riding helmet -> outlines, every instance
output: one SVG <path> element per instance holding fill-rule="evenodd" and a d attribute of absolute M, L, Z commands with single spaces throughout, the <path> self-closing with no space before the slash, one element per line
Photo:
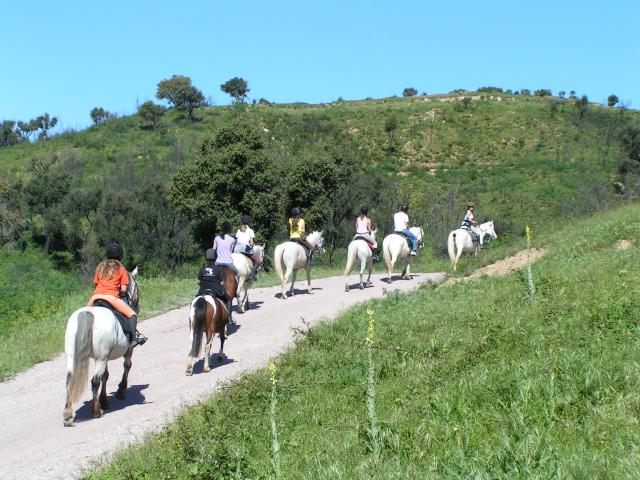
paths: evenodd
<path fill-rule="evenodd" d="M 403 204 L 399 206 L 401 211 L 406 213 L 409 209 L 409 207 L 407 204 Z"/>
<path fill-rule="evenodd" d="M 212 248 L 210 248 L 206 250 L 205 255 L 205 260 L 215 260 L 216 258 L 216 251 Z"/>
<path fill-rule="evenodd" d="M 468 202 L 467 207 L 468 208 L 473 208 L 475 206 L 474 203 L 475 202 Z"/>
<path fill-rule="evenodd" d="M 298 207 L 293 207 L 291 211 L 291 216 L 293 217 L 301 215 L 301 209 Z"/>
<path fill-rule="evenodd" d="M 121 245 L 117 243 L 114 242 L 107 247 L 106 251 L 106 255 L 108 259 L 110 259 L 121 260 L 123 256 L 123 249 Z"/>
<path fill-rule="evenodd" d="M 243 215 L 241 219 L 241 223 L 247 225 L 251 226 L 253 222 L 253 220 L 251 216 L 249 215 Z"/>
<path fill-rule="evenodd" d="M 368 213 L 368 208 L 366 206 L 362 206 L 364 207 L 361 207 L 360 211 L 362 215 L 367 215 Z"/>

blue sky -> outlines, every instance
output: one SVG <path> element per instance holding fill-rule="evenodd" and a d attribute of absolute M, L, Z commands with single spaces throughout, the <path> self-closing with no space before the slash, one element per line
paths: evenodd
<path fill-rule="evenodd" d="M 0 119 L 26 120 L 46 112 L 60 117 L 62 128 L 83 128 L 90 124 L 89 111 L 97 105 L 122 115 L 135 112 L 136 104 L 154 98 L 157 82 L 174 74 L 189 75 L 197 87 L 217 105 L 229 103 L 229 98 L 219 90 L 220 84 L 237 75 L 249 81 L 249 99 L 265 98 L 277 102 L 304 101 L 309 103 L 399 95 L 406 86 L 430 93 L 445 93 L 457 88 L 473 89 L 487 85 L 516 89 L 573 90 L 601 103 L 613 92 L 633 108 L 640 108 L 640 2 L 630 1 L 470 1 L 297 1 L 125 1 L 93 2 L 70 0 L 57 2 L 34 0 L 27 7 L 19 2 L 5 3 L 0 11 Z"/>

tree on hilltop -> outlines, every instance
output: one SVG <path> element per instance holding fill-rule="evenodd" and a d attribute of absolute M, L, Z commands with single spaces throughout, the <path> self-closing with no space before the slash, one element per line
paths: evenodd
<path fill-rule="evenodd" d="M 48 113 L 43 114 L 45 115 L 38 116 L 35 120 L 35 124 L 38 130 L 40 130 L 40 134 L 38 136 L 39 139 L 48 139 L 48 131 L 56 126 L 58 122 L 58 117 L 50 117 Z"/>
<path fill-rule="evenodd" d="M 164 99 L 171 103 L 177 110 L 186 111 L 189 119 L 192 123 L 194 120 L 193 113 L 195 109 L 204 105 L 204 97 L 201 91 L 194 87 L 190 78 L 185 76 L 173 75 L 171 79 L 166 79 L 159 82 L 157 86 L 156 98 L 160 99 Z"/>
<path fill-rule="evenodd" d="M 90 116 L 95 125 L 100 125 L 104 124 L 109 117 L 110 116 L 109 112 L 101 107 L 94 107 L 90 112 Z"/>
<path fill-rule="evenodd" d="M 13 121 L 8 120 L 0 122 L 0 147 L 3 147 L 17 144 L 21 141 L 20 136 L 20 131 L 15 128 L 17 122 Z"/>
<path fill-rule="evenodd" d="M 562 99 L 564 99 L 564 98 L 566 94 L 566 92 L 562 90 L 558 92 L 558 97 Z"/>
<path fill-rule="evenodd" d="M 22 121 L 18 121 L 17 127 L 17 131 L 24 140 L 29 141 L 32 134 L 37 131 L 38 127 L 36 119 L 33 119 L 27 122 Z"/>
<path fill-rule="evenodd" d="M 162 105 L 156 104 L 151 101 L 147 101 L 139 106 L 138 110 L 138 114 L 142 119 L 141 128 L 149 128 L 156 129 L 160 120 L 165 113 L 167 109 Z"/>
<path fill-rule="evenodd" d="M 418 92 L 415 88 L 411 87 L 410 87 L 403 89 L 403 97 L 411 97 L 416 96 Z"/>
<path fill-rule="evenodd" d="M 607 102 L 608 107 L 612 107 L 616 105 L 619 101 L 619 98 L 614 94 L 613 94 L 608 97 Z"/>
<path fill-rule="evenodd" d="M 243 102 L 247 94 L 250 90 L 247 81 L 239 77 L 235 77 L 220 85 L 221 91 L 228 94 L 238 103 Z"/>
<path fill-rule="evenodd" d="M 535 90 L 534 95 L 537 96 L 543 97 L 552 95 L 552 93 L 550 89 L 537 89 L 539 90 Z"/>

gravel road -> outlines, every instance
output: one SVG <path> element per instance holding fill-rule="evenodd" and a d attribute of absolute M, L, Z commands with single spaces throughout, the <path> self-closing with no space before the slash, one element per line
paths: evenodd
<path fill-rule="evenodd" d="M 293 344 L 293 327 L 304 327 L 303 320 L 311 325 L 330 319 L 357 303 L 382 296 L 384 290 L 410 291 L 425 282 L 442 282 L 445 274 L 414 274 L 412 280 L 395 280 L 391 286 L 381 281 L 381 275 L 372 276 L 373 286 L 362 291 L 356 286 L 356 276 L 352 275 L 352 291 L 345 293 L 343 277 L 313 279 L 314 295 L 306 292 L 306 282 L 298 282 L 295 296 L 284 301 L 279 298 L 279 286 L 250 290 L 251 310 L 244 314 L 234 314 L 238 324 L 230 327 L 231 334 L 225 345 L 226 360 L 222 364 L 214 360 L 213 369 L 207 374 L 202 373 L 202 361 L 197 362 L 193 377 L 185 377 L 186 357 L 189 346 L 188 307 L 183 307 L 145 321 L 139 329 L 150 338 L 146 345 L 135 350 L 126 399 L 122 402 L 114 397 L 122 371 L 122 359 L 109 363 L 110 377 L 107 387 L 111 407 L 100 420 L 91 418 L 90 389 L 85 392 L 82 402 L 75 404 L 77 424 L 72 428 L 63 428 L 62 416 L 65 396 L 65 363 L 63 355 L 37 365 L 13 379 L 0 384 L 0 479 L 46 479 L 75 478 L 92 462 L 106 460 L 117 449 L 136 441 L 170 421 L 185 406 L 196 402 L 218 390 L 220 386 L 245 372 L 264 367 L 269 359 L 281 353 Z M 212 353 L 219 351 L 217 338 L 212 346 Z"/>

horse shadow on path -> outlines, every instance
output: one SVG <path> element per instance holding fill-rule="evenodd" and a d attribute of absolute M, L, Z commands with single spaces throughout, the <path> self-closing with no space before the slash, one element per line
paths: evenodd
<path fill-rule="evenodd" d="M 264 302 L 262 301 L 250 301 L 249 303 L 249 307 L 246 311 L 255 310 L 259 310 Z M 234 316 L 237 314 L 242 315 L 242 313 L 238 305 L 234 304 L 233 308 L 233 312 Z"/>
<path fill-rule="evenodd" d="M 294 296 L 297 296 L 303 294 L 308 295 L 309 293 L 307 288 L 303 288 L 299 289 L 298 288 L 294 288 L 293 293 L 294 291 Z M 316 291 L 320 291 L 324 290 L 320 287 L 313 287 L 312 290 L 315 294 Z M 277 292 L 279 293 L 274 294 L 274 298 L 279 298 L 281 300 L 282 296 L 281 292 Z M 289 291 L 287 288 L 287 295 L 289 295 Z M 290 298 L 290 295 L 289 297 L 286 298 Z"/>
<path fill-rule="evenodd" d="M 109 405 L 109 409 L 104 410 L 105 415 L 114 412 L 118 411 L 133 405 L 140 405 L 154 402 L 147 402 L 145 397 L 142 391 L 148 388 L 150 384 L 143 384 L 139 385 L 134 385 L 127 387 L 126 396 L 124 400 L 119 400 L 116 396 L 116 391 L 111 392 L 108 396 Z M 76 422 L 81 422 L 89 420 L 93 420 L 92 407 L 92 400 L 87 400 L 76 412 Z"/>
<path fill-rule="evenodd" d="M 402 278 L 402 273 L 395 275 L 392 274 L 391 279 L 392 277 L 392 282 L 399 281 L 408 281 L 409 279 L 406 279 Z M 418 274 L 411 273 L 409 278 L 412 280 L 421 276 Z M 389 284 L 388 278 L 386 276 L 380 279 L 380 280 L 385 283 Z"/>
<path fill-rule="evenodd" d="M 235 362 L 234 358 L 225 357 L 222 361 L 218 360 L 217 356 L 217 352 L 211 352 L 210 359 L 209 363 L 212 371 L 216 368 L 231 364 Z M 204 363 L 204 357 L 194 363 L 193 368 L 193 374 L 207 374 L 203 371 Z"/>

